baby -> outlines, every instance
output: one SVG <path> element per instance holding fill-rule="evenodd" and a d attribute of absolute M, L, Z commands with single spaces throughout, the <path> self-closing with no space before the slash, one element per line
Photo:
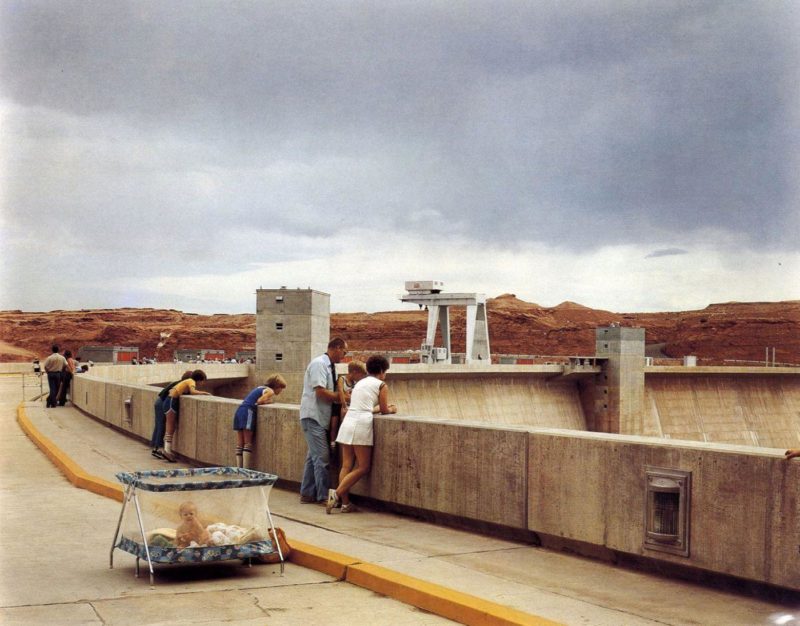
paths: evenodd
<path fill-rule="evenodd" d="M 182 522 L 176 530 L 176 547 L 181 548 L 190 547 L 193 542 L 197 546 L 207 545 L 212 541 L 209 532 L 202 526 L 197 517 L 197 508 L 193 502 L 188 501 L 181 504 L 179 508 L 179 512 Z"/>

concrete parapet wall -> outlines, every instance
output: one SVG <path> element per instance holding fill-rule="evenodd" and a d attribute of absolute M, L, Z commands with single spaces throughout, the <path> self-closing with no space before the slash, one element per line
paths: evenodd
<path fill-rule="evenodd" d="M 797 566 L 797 552 L 800 547 L 800 463 L 784 461 L 780 452 L 747 447 L 519 426 L 504 426 L 402 415 L 375 417 L 375 454 L 371 473 L 353 492 L 392 505 L 540 534 L 546 546 L 552 538 L 609 552 L 723 574 L 800 591 L 800 570 Z M 689 557 L 644 549 L 645 466 L 692 471 Z M 231 420 L 238 401 L 212 397 L 182 397 L 180 422 L 175 442 L 176 451 L 199 464 L 233 465 L 235 440 Z M 100 379 L 95 376 L 77 376 L 75 383 L 75 404 L 84 411 L 124 431 L 148 440 L 153 426 L 153 403 L 158 391 L 156 387 Z M 306 447 L 300 427 L 298 406 L 281 404 L 259 407 L 254 466 L 291 482 L 300 482 Z M 392 384 L 399 387 L 400 376 Z"/>
<path fill-rule="evenodd" d="M 89 369 L 89 375 L 106 380 L 123 381 L 130 383 L 155 384 L 179 379 L 186 370 L 202 369 L 210 379 L 232 379 L 250 376 L 254 370 L 254 366 L 250 364 L 189 363 L 158 363 L 146 365 L 95 365 Z"/>
<path fill-rule="evenodd" d="M 797 551 L 800 546 L 800 463 L 788 463 L 778 454 L 737 446 L 712 444 L 670 443 L 651 438 L 567 432 L 539 433 L 530 433 L 528 480 L 528 527 L 537 532 L 606 547 L 613 550 L 800 590 L 800 570 L 797 566 Z M 689 558 L 653 551 L 643 548 L 645 504 L 645 466 L 692 471 Z"/>
<path fill-rule="evenodd" d="M 174 450 L 187 458 L 206 465 L 234 465 L 234 455 L 235 433 L 232 429 L 233 414 L 241 401 L 211 396 L 183 396 L 181 400 L 179 423 L 173 444 Z M 75 378 L 73 389 L 73 403 L 84 412 L 118 429 L 148 441 L 151 437 L 154 424 L 154 404 L 160 390 L 158 387 L 103 380 L 93 376 L 84 375 Z M 294 405 L 273 404 L 266 407 L 259 407 L 256 437 L 256 462 L 261 470 L 275 473 L 288 480 L 299 481 L 305 450 L 305 441 L 299 428 L 298 406 Z M 303 451 L 299 463 L 295 465 L 297 455 L 284 453 L 290 447 Z M 292 463 L 286 463 L 284 457 L 290 459 Z"/>
<path fill-rule="evenodd" d="M 32 361 L 22 363 L 18 362 L 0 363 L 0 374 L 24 374 L 33 373 L 33 366 Z M 46 357 L 42 357 L 39 363 L 43 362 Z"/>

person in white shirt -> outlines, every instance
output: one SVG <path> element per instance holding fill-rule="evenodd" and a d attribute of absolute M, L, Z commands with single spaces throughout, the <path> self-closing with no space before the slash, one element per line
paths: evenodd
<path fill-rule="evenodd" d="M 389 367 L 389 361 L 382 355 L 373 355 L 365 362 L 368 376 L 358 381 L 353 388 L 350 402 L 340 426 L 336 441 L 342 448 L 342 464 L 338 489 L 329 489 L 326 510 L 328 514 L 341 503 L 341 513 L 350 513 L 356 510 L 349 497 L 350 489 L 364 476 L 370 471 L 373 441 L 373 411 L 377 404 L 380 414 L 393 414 L 397 412 L 397 407 L 388 403 L 388 388 L 384 381 Z"/>

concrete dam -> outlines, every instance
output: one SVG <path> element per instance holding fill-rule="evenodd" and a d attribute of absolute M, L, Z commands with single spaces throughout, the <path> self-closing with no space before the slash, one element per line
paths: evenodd
<path fill-rule="evenodd" d="M 729 576 L 800 592 L 797 550 L 800 545 L 800 462 L 783 460 L 783 449 L 800 446 L 800 368 L 762 367 L 671 367 L 646 365 L 643 329 L 613 327 L 597 329 L 595 355 L 556 365 L 392 364 L 387 380 L 398 415 L 375 416 L 375 449 L 370 476 L 355 487 L 354 495 L 389 509 L 520 537 L 546 547 L 569 550 L 615 561 L 692 570 L 699 576 Z M 173 449 L 188 461 L 209 465 L 233 465 L 235 444 L 232 417 L 240 398 L 272 372 L 279 371 L 290 385 L 277 404 L 258 407 L 254 452 L 254 468 L 276 474 L 289 486 L 300 481 L 306 449 L 297 403 L 307 362 L 325 351 L 329 336 L 327 294 L 305 290 L 257 291 L 257 365 L 202 365 L 209 377 L 205 388 L 222 397 L 185 396 Z M 157 384 L 178 378 L 186 364 L 97 366 L 74 380 L 73 403 L 86 413 L 145 442 L 151 435 Z"/>

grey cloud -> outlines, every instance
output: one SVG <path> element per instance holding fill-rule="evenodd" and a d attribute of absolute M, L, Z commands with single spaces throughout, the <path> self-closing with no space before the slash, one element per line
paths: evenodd
<path fill-rule="evenodd" d="M 683 255 L 688 254 L 688 251 L 680 248 L 669 248 L 663 249 L 656 250 L 646 255 L 645 258 L 656 258 L 660 257 L 669 256 Z"/>

